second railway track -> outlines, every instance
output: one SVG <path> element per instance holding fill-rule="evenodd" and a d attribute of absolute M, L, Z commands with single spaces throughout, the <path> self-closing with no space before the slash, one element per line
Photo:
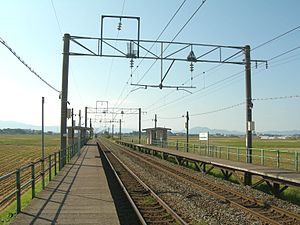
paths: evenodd
<path fill-rule="evenodd" d="M 254 217 L 258 221 L 263 224 L 300 224 L 300 216 L 285 209 L 280 208 L 275 206 L 266 204 L 263 202 L 253 197 L 246 196 L 245 194 L 215 183 L 209 180 L 195 175 L 186 170 L 180 169 L 179 167 L 172 165 L 168 165 L 164 163 L 159 163 L 152 158 L 143 154 L 127 149 L 127 151 L 124 151 L 124 146 L 120 146 L 114 143 L 108 141 L 104 141 L 108 148 L 121 150 L 131 157 L 136 158 L 144 163 L 145 163 L 156 169 L 164 172 L 175 178 L 192 186 L 196 189 L 228 203 L 233 207 L 237 208 Z"/>
<path fill-rule="evenodd" d="M 109 147 L 106 146 L 107 143 L 97 142 L 100 149 L 104 154 L 115 174 L 133 207 L 136 213 L 140 220 L 141 224 L 165 225 L 172 224 L 182 224 L 187 225 L 188 223 L 186 222 L 178 215 L 162 200 L 142 181 L 124 164 L 111 152 Z"/>

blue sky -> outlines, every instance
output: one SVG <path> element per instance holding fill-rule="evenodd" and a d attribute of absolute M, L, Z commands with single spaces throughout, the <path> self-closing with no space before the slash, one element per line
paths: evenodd
<path fill-rule="evenodd" d="M 37 72 L 57 89 L 61 90 L 62 52 L 63 45 L 62 38 L 63 34 L 100 37 L 100 15 L 121 15 L 124 3 L 123 15 L 137 16 L 141 17 L 141 39 L 155 40 L 180 5 L 183 1 L 146 1 L 122 0 L 116 1 L 40 0 L 2 0 L 0 4 L 0 36 L 11 47 Z M 69 89 L 69 101 L 76 112 L 86 106 L 95 107 L 97 100 L 108 101 L 111 108 L 122 102 L 121 107 L 140 107 L 148 113 L 143 116 L 143 128 L 153 126 L 154 113 L 158 114 L 158 125 L 180 130 L 184 130 L 184 118 L 179 118 L 188 110 L 191 115 L 204 113 L 232 106 L 245 101 L 245 86 L 243 66 L 237 65 L 223 65 L 216 69 L 210 70 L 216 64 L 196 63 L 193 84 L 197 88 L 192 90 L 195 94 L 167 89 L 155 89 L 139 90 L 129 93 L 134 88 L 126 83 L 130 76 L 129 60 L 94 57 L 70 57 Z M 208 0 L 174 41 L 240 46 L 249 45 L 253 48 L 291 29 L 300 25 L 300 18 L 299 14 L 300 4 L 298 0 L 279 1 L 263 0 L 242 1 L 232 0 Z M 41 120 L 41 96 L 46 98 L 45 111 L 46 125 L 60 125 L 60 101 L 57 93 L 45 85 L 25 67 L 1 44 L 0 49 L 0 89 L 1 101 L 0 120 L 11 120 L 38 125 Z M 269 62 L 269 69 L 262 66 L 252 69 L 252 98 L 263 98 L 300 95 L 299 82 L 300 48 L 290 53 Z M 274 130 L 291 130 L 300 128 L 300 98 L 288 98 L 279 100 L 254 101 L 253 116 L 257 131 Z M 230 109 L 198 116 L 190 116 L 190 127 L 203 126 L 214 128 L 244 131 L 245 127 L 245 105 L 240 105 Z M 251 52 L 251 59 L 268 59 L 294 48 L 300 46 L 300 28 L 283 37 Z M 184 5 L 160 39 L 170 41 L 199 5 L 201 1 L 187 0 Z M 190 77 L 189 63 L 175 63 L 164 84 L 180 85 Z M 105 23 L 106 35 L 110 37 L 135 37 L 134 24 L 124 22 L 122 30 L 118 34 L 117 27 L 118 20 Z M 160 66 L 157 62 L 140 83 L 157 84 L 160 77 Z M 132 81 L 137 82 L 153 62 L 144 60 L 133 75 Z M 124 127 L 138 129 L 138 116 L 123 116 Z M 156 45 L 153 50 L 158 53 L 159 49 Z M 231 79 L 227 77 L 242 72 Z M 135 67 L 141 61 L 136 58 Z M 96 123 L 97 128 L 105 124 Z"/>

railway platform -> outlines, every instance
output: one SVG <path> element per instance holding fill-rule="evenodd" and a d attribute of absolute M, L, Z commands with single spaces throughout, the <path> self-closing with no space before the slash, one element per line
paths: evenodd
<path fill-rule="evenodd" d="M 206 156 L 201 155 L 193 153 L 179 151 L 171 149 L 147 145 L 131 143 L 132 142 L 117 141 L 117 143 L 121 144 L 144 153 L 155 155 L 159 154 L 161 158 L 166 159 L 169 157 L 173 157 L 178 164 L 182 165 L 188 162 L 194 163 L 196 169 L 204 173 L 209 173 L 212 169 L 216 168 L 220 169 L 225 179 L 229 179 L 232 175 L 237 179 L 240 184 L 246 185 L 250 185 L 254 187 L 265 182 L 269 186 L 270 190 L 274 195 L 278 195 L 290 186 L 300 188 L 300 173 L 293 171 L 284 169 L 267 167 L 253 164 L 234 161 Z M 246 174 L 257 177 L 254 184 L 253 182 L 247 183 Z M 242 173 L 245 176 L 241 176 Z"/>
<path fill-rule="evenodd" d="M 14 225 L 43 224 L 107 224 L 114 225 L 120 224 L 118 215 L 103 166 L 95 141 L 91 141 L 81 149 L 81 153 L 79 157 L 74 157 L 74 159 L 62 169 L 58 175 L 52 180 L 44 190 L 37 195 L 27 207 L 18 214 L 14 222 L 10 223 Z"/>

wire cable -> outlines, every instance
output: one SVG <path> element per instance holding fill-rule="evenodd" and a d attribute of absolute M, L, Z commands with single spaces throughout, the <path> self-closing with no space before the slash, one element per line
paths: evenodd
<path fill-rule="evenodd" d="M 189 18 L 186 22 L 177 33 L 164 49 L 161 54 L 163 54 L 169 47 L 174 41 L 183 30 L 196 14 L 202 7 L 206 1 L 207 0 L 202 0 L 201 4 L 198 7 L 194 12 Z M 158 60 L 159 59 L 155 59 L 155 60 L 148 69 L 143 75 L 137 83 L 138 85 L 146 75 L 151 69 Z"/>
<path fill-rule="evenodd" d="M 50 84 L 37 73 L 18 55 L 1 37 L 0 38 L 0 42 L 15 56 L 24 66 L 28 68 L 31 73 L 32 73 L 37 77 L 49 87 L 53 90 L 59 93 L 61 92 Z"/>
<path fill-rule="evenodd" d="M 180 5 L 176 11 L 165 26 L 156 39 L 150 48 L 149 51 L 153 48 L 155 44 L 159 39 L 165 31 L 176 16 L 183 6 L 185 4 L 186 0 L 184 0 Z M 124 86 L 119 97 L 118 96 L 117 104 L 119 100 L 123 94 L 124 91 L 130 80 L 131 76 L 130 76 Z M 142 59 L 136 67 L 134 71 L 133 71 L 131 75 L 137 70 L 144 59 Z M 147 51 L 144 57 L 148 55 L 148 53 Z M 149 70 L 153 67 L 154 64 L 153 64 Z M 146 74 L 142 75 L 145 76 L 145 75 Z M 146 73 L 148 73 L 147 71 Z M 125 3 L 125 0 L 124 1 Z M 122 11 L 123 13 L 123 10 Z"/>
<path fill-rule="evenodd" d="M 259 98 L 254 98 L 251 100 L 256 101 L 264 101 L 275 100 L 290 99 L 296 98 L 300 98 L 300 95 L 293 95 L 291 96 L 279 96 L 275 97 Z"/>
<path fill-rule="evenodd" d="M 257 49 L 258 48 L 259 48 L 272 42 L 292 32 L 300 28 L 300 25 L 298 25 L 298 26 L 287 31 L 267 41 L 253 48 L 252 51 Z"/>
<path fill-rule="evenodd" d="M 257 46 L 250 51 L 252 51 L 265 45 L 282 37 L 300 28 L 300 26 L 297 26 L 297 27 L 290 30 L 269 40 L 269 41 L 263 43 Z M 266 61 L 271 61 L 275 59 L 285 55 L 296 50 L 300 48 L 300 46 L 299 46 L 284 52 L 271 58 L 268 60 Z M 218 65 L 213 67 L 201 73 L 197 74 L 194 78 L 195 79 L 200 76 L 218 68 L 219 67 L 223 66 L 225 64 L 220 64 Z M 165 95 L 164 97 L 163 97 L 154 103 L 150 105 L 147 109 L 152 106 L 156 104 L 162 99 L 166 97 Z M 182 84 L 186 84 L 189 80 L 187 80 Z M 177 90 L 175 90 L 172 92 L 167 94 L 169 95 L 172 93 L 173 93 Z M 239 72 L 242 73 L 243 71 Z M 196 93 L 199 91 L 195 92 Z M 238 57 L 237 55 L 236 57 Z M 200 90 L 202 90 L 201 88 Z"/>
<path fill-rule="evenodd" d="M 174 41 L 187 25 L 196 14 L 202 7 L 206 1 L 207 0 L 202 0 L 201 4 L 198 7 L 186 22 L 182 27 L 177 33 L 168 45 L 163 51 L 162 53 L 165 52 L 172 42 L 174 42 Z M 146 75 L 151 69 L 157 61 L 157 58 L 151 65 L 148 69 L 143 75 L 141 79 L 136 83 L 139 84 Z M 129 93 L 126 97 L 122 102 L 124 102 L 131 92 L 129 92 Z"/>
<path fill-rule="evenodd" d="M 51 0 L 52 7 L 55 15 L 56 20 L 59 30 L 62 36 L 63 33 L 62 32 L 61 26 L 59 22 L 56 10 L 54 5 L 53 0 Z"/>
<path fill-rule="evenodd" d="M 269 59 L 268 61 L 271 61 L 275 59 L 285 55 L 298 49 L 300 49 L 300 46 L 298 46 L 294 48 L 286 51 Z"/>

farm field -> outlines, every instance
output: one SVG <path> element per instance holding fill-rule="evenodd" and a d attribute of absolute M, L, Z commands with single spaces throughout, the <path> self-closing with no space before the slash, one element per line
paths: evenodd
<path fill-rule="evenodd" d="M 253 164 L 267 166 L 275 168 L 281 168 L 299 171 L 300 145 L 300 138 L 287 139 L 262 140 L 257 137 L 253 138 L 252 159 Z M 199 141 L 198 136 L 189 136 L 189 151 L 195 153 L 236 161 L 246 162 L 245 138 L 241 137 L 219 137 L 211 136 L 209 142 L 209 150 L 207 147 L 207 141 Z M 177 142 L 178 144 L 178 150 L 186 151 L 186 136 L 180 135 L 182 136 L 168 136 L 168 148 L 176 149 Z M 138 142 L 138 136 L 123 136 L 123 140 Z M 142 135 L 142 143 L 146 143 L 146 137 Z M 160 145 L 159 141 L 158 145 Z"/>
<path fill-rule="evenodd" d="M 41 158 L 41 135 L 0 135 L 0 176 L 7 173 L 12 171 L 24 165 Z M 50 154 L 58 150 L 60 139 L 60 135 L 45 135 L 45 157 Z"/>
<path fill-rule="evenodd" d="M 283 150 L 287 150 L 296 151 L 300 152 L 300 138 L 288 139 L 282 140 L 284 139 L 264 140 L 257 138 L 253 138 L 253 148 L 266 149 Z M 222 146 L 239 147 L 244 148 L 245 146 L 245 138 L 241 137 L 210 137 L 210 145 Z M 168 142 L 174 142 L 179 141 L 177 142 L 185 143 L 186 141 L 186 136 L 168 136 Z M 198 136 L 189 136 L 189 140 L 190 144 L 200 144 L 200 142 Z M 125 140 L 137 142 L 138 140 L 138 136 L 129 136 L 123 135 L 124 140 Z M 146 143 L 146 136 L 142 136 L 142 143 Z M 206 144 L 203 140 L 200 145 L 204 145 Z"/>
<path fill-rule="evenodd" d="M 270 140 L 264 140 L 257 138 L 253 138 L 253 148 L 273 149 L 288 150 L 298 150 L 300 153 L 300 138 L 296 139 L 288 139 L 282 140 L 278 139 Z M 240 147 L 245 147 L 245 138 L 235 137 L 211 137 L 209 141 L 211 145 L 223 146 Z M 167 140 L 176 142 L 178 139 L 178 142 L 185 142 L 187 137 L 183 136 L 170 136 Z M 190 139 L 190 143 L 194 144 L 199 144 L 199 140 L 197 136 L 190 136 L 189 141 Z M 205 144 L 203 141 L 200 143 Z"/>

